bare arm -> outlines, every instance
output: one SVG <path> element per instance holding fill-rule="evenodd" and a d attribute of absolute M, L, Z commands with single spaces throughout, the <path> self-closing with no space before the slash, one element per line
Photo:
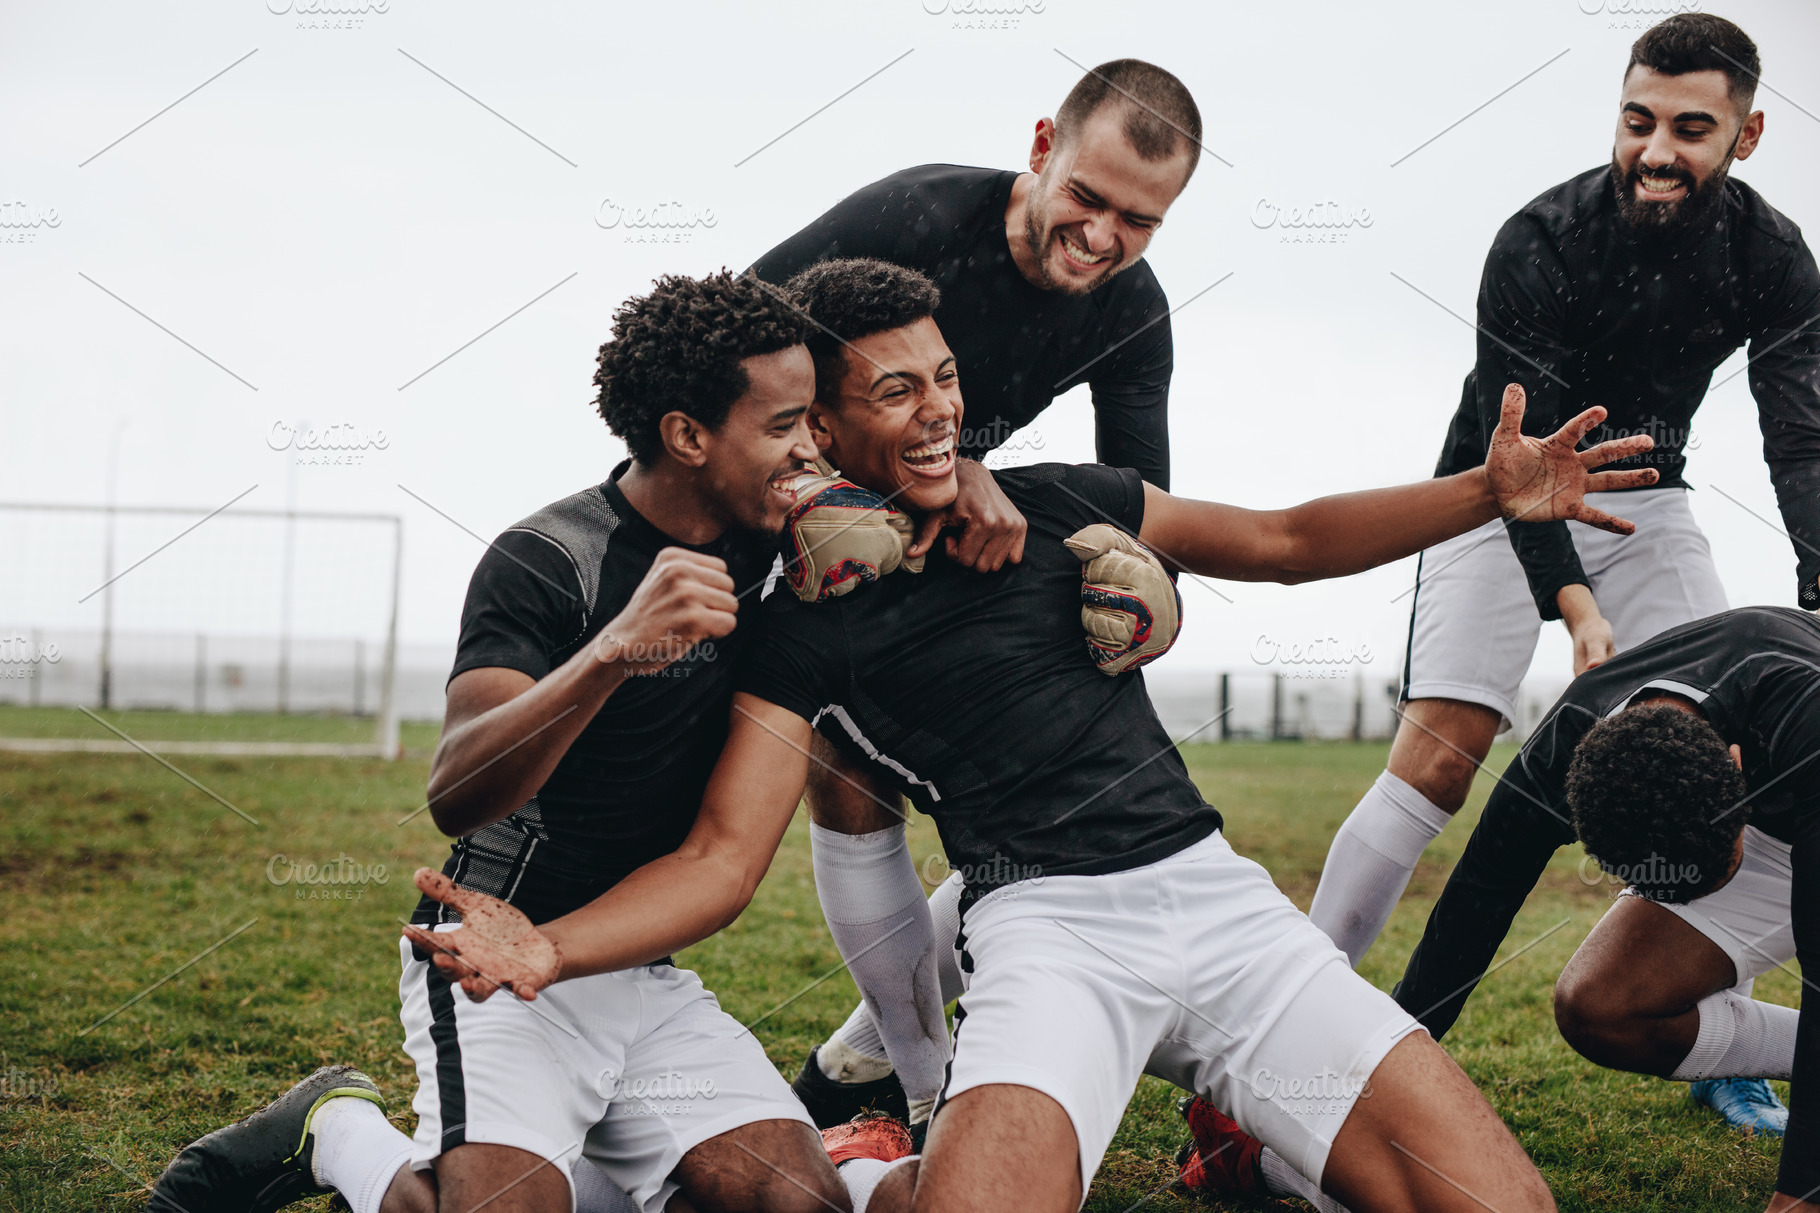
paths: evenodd
<path fill-rule="evenodd" d="M 1532 521 L 1573 518 L 1624 535 L 1635 529 L 1631 524 L 1584 505 L 1585 493 L 1654 484 L 1654 470 L 1594 473 L 1589 469 L 1651 448 L 1647 435 L 1607 442 L 1583 452 L 1573 450 L 1580 439 L 1606 416 L 1604 408 L 1589 409 L 1546 440 L 1522 436 L 1523 389 L 1513 384 L 1506 391 L 1504 413 L 1483 468 L 1415 484 L 1326 497 L 1284 510 L 1259 511 L 1176 498 L 1146 483 L 1145 515 L 1139 538 L 1167 562 L 1186 571 L 1229 579 L 1293 583 L 1353 574 L 1405 557 L 1501 516 Z"/>
<path fill-rule="evenodd" d="M 541 927 L 556 944 L 562 958 L 559 980 L 611 971 L 651 962 L 709 937 L 735 920 L 753 897 L 803 796 L 811 737 L 810 723 L 792 712 L 742 692 L 735 695 L 728 739 L 708 784 L 695 824 L 679 849 L 646 864 L 590 904 Z"/>
<path fill-rule="evenodd" d="M 536 927 L 517 909 L 492 897 L 455 886 L 447 877 L 426 867 L 415 874 L 420 890 L 462 912 L 464 925 L 452 932 L 432 933 L 410 925 L 404 931 L 474 998 L 483 1000 L 504 984 L 526 999 L 556 981 L 645 965 L 707 938 L 736 919 L 754 894 L 803 795 L 811 736 L 809 723 L 786 709 L 742 693 L 735 696 L 728 740 L 712 775 L 693 828 L 676 851 L 645 864 L 594 901 L 569 914 Z"/>
<path fill-rule="evenodd" d="M 727 635 L 735 624 L 733 584 L 721 560 L 673 547 L 660 553 L 626 606 L 589 645 L 540 681 L 512 668 L 488 667 L 464 671 L 449 684 L 444 731 L 433 759 L 427 795 L 431 813 L 439 828 L 451 837 L 469 834 L 516 811 L 544 784 L 567 749 L 609 697 L 633 673 L 654 672 L 683 655 L 698 640 Z"/>

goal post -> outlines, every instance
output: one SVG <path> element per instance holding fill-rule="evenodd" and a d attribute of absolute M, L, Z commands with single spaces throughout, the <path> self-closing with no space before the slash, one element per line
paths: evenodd
<path fill-rule="evenodd" d="M 62 741 L 73 751 L 145 748 L 191 753 L 282 753 L 399 756 L 398 660 L 403 523 L 395 514 L 266 509 L 0 502 L 0 748 L 44 752 Z M 157 711 L 155 738 L 110 736 L 83 711 Z"/>

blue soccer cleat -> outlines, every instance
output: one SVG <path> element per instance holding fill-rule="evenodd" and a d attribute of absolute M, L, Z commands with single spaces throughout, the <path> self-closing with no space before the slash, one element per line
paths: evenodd
<path fill-rule="evenodd" d="M 1690 1084 L 1690 1096 L 1696 1104 L 1709 1107 L 1721 1114 L 1729 1124 L 1753 1133 L 1780 1136 L 1785 1133 L 1790 1112 L 1763 1078 L 1725 1078 L 1696 1081 Z"/>

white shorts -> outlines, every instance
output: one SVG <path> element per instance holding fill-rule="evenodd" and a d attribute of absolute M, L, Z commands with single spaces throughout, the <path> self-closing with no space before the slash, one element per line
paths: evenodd
<path fill-rule="evenodd" d="M 1738 984 L 1750 980 L 1796 958 L 1791 902 L 1792 874 L 1790 846 L 1749 825 L 1745 826 L 1743 858 L 1738 871 L 1727 884 L 1715 892 L 1686 904 L 1656 903 L 1688 923 L 1725 952 L 1736 966 Z M 1638 895 L 1628 888 L 1624 895 Z"/>
<path fill-rule="evenodd" d="M 1501 713 L 1505 729 L 1512 724 L 1518 690 L 1534 654 L 1542 622 L 1502 521 L 1494 521 L 1424 551 L 1419 558 L 1402 693 L 1403 700 L 1445 698 L 1483 705 Z M 1587 504 L 1636 523 L 1636 533 L 1625 538 L 1572 521 L 1567 525 L 1596 601 L 1612 626 L 1616 649 L 1623 651 L 1665 630 L 1727 609 L 1728 604 L 1705 537 L 1694 520 L 1683 488 L 1588 494 Z"/>
<path fill-rule="evenodd" d="M 419 1117 L 411 1166 L 425 1171 L 440 1154 L 469 1142 L 513 1146 L 549 1160 L 567 1177 L 577 1156 L 588 1157 L 649 1213 L 659 1213 L 677 1189 L 670 1175 L 688 1149 L 739 1126 L 769 1119 L 813 1123 L 752 1034 L 724 1012 L 692 971 L 656 965 L 561 982 L 527 1003 L 502 992 L 477 1004 L 403 940 L 400 990 L 406 1050 L 416 1064 L 419 1083 L 413 1106 Z"/>
<path fill-rule="evenodd" d="M 973 971 L 956 1020 L 954 1055 L 942 1100 L 988 1083 L 1027 1086 L 1053 1097 L 1069 1115 L 1077 1137 L 1084 1195 L 1144 1071 L 1203 1096 L 1318 1183 L 1333 1139 L 1385 1053 L 1420 1025 L 1390 998 L 1353 972 L 1344 954 L 1277 889 L 1264 868 L 1235 854 L 1218 832 L 1173 856 L 1134 870 L 1106 875 L 1045 877 L 997 889 L 966 910 L 961 939 Z"/>

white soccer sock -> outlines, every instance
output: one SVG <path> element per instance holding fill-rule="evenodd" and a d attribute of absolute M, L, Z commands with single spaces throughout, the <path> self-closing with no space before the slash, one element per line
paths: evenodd
<path fill-rule="evenodd" d="M 1671 1077 L 1682 1082 L 1718 1077 L 1791 1078 L 1799 1010 L 1737 996 L 1730 989 L 1712 995 L 1698 1003 L 1699 1027 L 1695 1044 Z"/>
<path fill-rule="evenodd" d="M 964 887 L 964 880 L 959 872 L 954 872 L 928 896 L 928 902 L 935 937 L 938 974 L 944 1006 L 959 998 L 966 990 L 966 979 L 960 968 L 959 934 L 961 925 L 960 902 Z"/>
<path fill-rule="evenodd" d="M 817 891 L 833 939 L 873 1015 L 888 1056 L 910 1100 L 932 1099 L 940 1090 L 949 1054 L 949 1042 L 937 968 L 937 951 L 930 913 L 901 825 L 869 834 L 847 835 L 811 824 L 811 841 Z"/>
<path fill-rule="evenodd" d="M 329 1099 L 311 1118 L 311 1131 L 315 1139 L 312 1161 L 313 1176 L 319 1185 L 336 1189 L 355 1213 L 378 1213 L 383 1198 L 397 1172 L 409 1163 L 413 1140 L 389 1123 L 378 1103 L 351 1095 Z"/>
<path fill-rule="evenodd" d="M 858 1082 L 880 1077 L 892 1070 L 876 1023 L 863 999 L 845 1021 L 820 1048 L 818 1055 L 824 1075 L 834 1081 Z M 846 1077 L 842 1075 L 868 1069 L 867 1062 L 876 1062 L 884 1067 L 881 1071 L 861 1077 Z"/>
<path fill-rule="evenodd" d="M 865 1213 L 873 1192 L 891 1170 L 917 1156 L 913 1155 L 888 1162 L 875 1159 L 859 1158 L 840 1163 L 837 1169 L 848 1190 L 852 1207 L 852 1213 Z"/>
<path fill-rule="evenodd" d="M 1321 1191 L 1318 1185 L 1291 1166 L 1273 1151 L 1267 1147 L 1261 1150 L 1259 1161 L 1265 1188 L 1271 1195 L 1298 1197 L 1310 1203 L 1320 1213 L 1347 1213 L 1346 1208 L 1332 1197 Z"/>
<path fill-rule="evenodd" d="M 571 1172 L 575 1198 L 575 1213 L 641 1213 L 642 1206 L 608 1177 L 604 1171 L 584 1157 L 577 1160 Z"/>
<path fill-rule="evenodd" d="M 1354 968 L 1377 938 L 1406 887 L 1423 850 L 1445 827 L 1452 818 L 1408 783 L 1386 770 L 1380 775 L 1334 836 L 1308 916 L 1346 954 Z"/>

